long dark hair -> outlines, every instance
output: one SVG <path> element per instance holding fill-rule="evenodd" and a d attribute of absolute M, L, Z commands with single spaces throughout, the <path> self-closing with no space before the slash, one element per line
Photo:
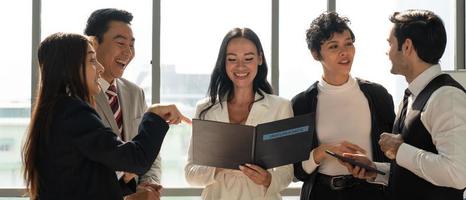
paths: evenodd
<path fill-rule="evenodd" d="M 39 153 L 44 150 L 43 144 L 45 144 L 51 121 L 54 107 L 59 99 L 64 96 L 69 96 L 89 102 L 91 101 L 87 86 L 85 83 L 86 78 L 85 61 L 89 43 L 88 39 L 81 35 L 76 34 L 56 33 L 47 37 L 40 45 L 38 51 L 38 56 L 40 72 L 40 79 L 37 96 L 28 130 L 27 136 L 22 151 L 22 155 L 24 170 L 23 174 L 30 197 L 33 200 L 38 199 L 39 181 L 39 175 L 37 169 L 38 157 Z"/>
<path fill-rule="evenodd" d="M 235 38 L 244 38 L 250 40 L 256 46 L 258 55 L 262 57 L 262 64 L 258 66 L 258 71 L 256 76 L 253 81 L 253 92 L 257 93 L 263 97 L 264 96 L 263 92 L 270 94 L 274 93 L 272 87 L 267 80 L 267 76 L 268 70 L 267 63 L 264 54 L 263 48 L 259 38 L 255 32 L 248 28 L 234 28 L 227 33 L 223 39 L 219 52 L 217 59 L 216 64 L 211 75 L 210 83 L 209 87 L 208 92 L 210 99 L 211 104 L 200 112 L 200 117 L 203 118 L 206 112 L 214 105 L 218 102 L 222 102 L 227 94 L 228 95 L 228 99 L 232 98 L 233 90 L 234 90 L 233 83 L 229 78 L 226 72 L 226 55 L 227 47 L 230 41 Z"/>

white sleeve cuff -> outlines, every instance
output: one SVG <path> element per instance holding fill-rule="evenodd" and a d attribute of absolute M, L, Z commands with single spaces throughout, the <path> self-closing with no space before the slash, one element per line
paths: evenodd
<path fill-rule="evenodd" d="M 268 171 L 270 172 L 271 176 L 271 182 L 268 188 L 264 187 L 264 196 L 266 197 L 270 197 L 275 195 L 279 193 L 289 185 L 293 178 L 293 165 L 289 164 L 290 165 L 281 166 Z"/>
<path fill-rule="evenodd" d="M 389 176 L 390 174 L 390 163 L 386 163 L 374 162 L 374 165 L 375 163 L 377 169 L 383 172 L 385 172 L 385 175 L 377 174 L 376 179 L 373 181 L 369 181 L 367 182 L 373 183 L 385 185 L 388 185 Z"/>
<path fill-rule="evenodd" d="M 309 174 L 311 174 L 319 165 L 316 163 L 315 162 L 313 155 L 314 150 L 313 149 L 310 153 L 309 158 L 310 159 L 302 162 L 302 166 L 305 172 Z"/>

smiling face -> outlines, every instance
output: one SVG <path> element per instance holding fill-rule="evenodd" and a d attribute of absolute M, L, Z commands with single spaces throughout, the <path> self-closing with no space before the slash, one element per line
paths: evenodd
<path fill-rule="evenodd" d="M 85 60 L 86 60 L 85 71 L 86 69 L 86 81 L 87 87 L 89 91 L 89 96 L 94 96 L 98 94 L 101 90 L 98 80 L 99 79 L 101 74 L 104 70 L 104 69 L 101 64 L 97 61 L 96 56 L 96 52 L 95 52 L 93 47 L 89 44 L 87 48 L 87 52 Z"/>
<path fill-rule="evenodd" d="M 119 21 L 111 21 L 108 25 L 108 30 L 104 33 L 103 38 L 101 43 L 97 45 L 96 50 L 97 56 L 97 60 L 102 64 L 106 71 L 101 75 L 107 82 L 112 83 L 115 78 L 120 78 L 123 74 L 126 67 L 134 57 L 135 53 L 134 48 L 134 42 L 135 40 L 133 36 L 132 30 L 129 24 Z"/>
<path fill-rule="evenodd" d="M 407 68 L 407 63 L 403 55 L 403 51 L 399 50 L 399 46 L 397 38 L 395 36 L 394 27 L 393 27 L 387 40 L 389 45 L 389 49 L 387 53 L 386 54 L 388 55 L 390 62 L 391 60 L 392 66 L 390 72 L 393 74 L 403 75 L 407 75 L 407 71 L 408 67 Z"/>
<path fill-rule="evenodd" d="M 320 59 L 316 52 L 312 52 L 314 59 L 319 60 L 323 66 L 324 72 L 324 77 L 348 77 L 350 72 L 353 60 L 355 53 L 355 48 L 351 36 L 350 31 L 346 30 L 341 33 L 335 32 L 332 37 L 328 40 L 321 44 Z"/>
<path fill-rule="evenodd" d="M 253 88 L 253 81 L 257 73 L 258 65 L 262 65 L 262 55 L 259 55 L 256 47 L 253 42 L 245 38 L 233 38 L 228 44 L 226 54 L 226 71 L 228 76 L 233 83 L 235 90 L 241 88 Z"/>

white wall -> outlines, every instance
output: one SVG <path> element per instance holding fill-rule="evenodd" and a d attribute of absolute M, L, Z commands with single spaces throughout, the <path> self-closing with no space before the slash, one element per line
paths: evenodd
<path fill-rule="evenodd" d="M 466 88 L 466 70 L 463 70 L 459 71 L 446 71 L 446 73 L 450 74 L 454 79 L 460 83 Z"/>

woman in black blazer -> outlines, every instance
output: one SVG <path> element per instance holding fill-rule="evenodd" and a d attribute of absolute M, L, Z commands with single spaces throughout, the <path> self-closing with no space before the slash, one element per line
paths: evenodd
<path fill-rule="evenodd" d="M 94 108 L 93 96 L 101 92 L 97 81 L 104 68 L 97 62 L 95 52 L 89 40 L 83 36 L 75 34 L 56 33 L 46 38 L 40 45 L 38 52 L 39 65 L 41 74 L 38 95 L 34 107 L 26 140 L 23 148 L 24 176 L 29 193 L 31 199 L 123 199 L 115 171 L 124 171 L 142 175 L 148 170 L 159 152 L 162 142 L 169 127 L 167 123 L 178 123 L 186 118 L 178 112 L 175 106 L 167 106 L 153 105 L 144 116 L 139 129 L 139 133 L 132 141 L 123 143 L 111 129 L 104 126 Z"/>
<path fill-rule="evenodd" d="M 322 80 L 315 83 L 308 89 L 295 96 L 292 101 L 294 115 L 300 115 L 310 113 L 315 113 L 315 127 L 312 144 L 313 149 L 309 153 L 309 160 L 294 164 L 294 174 L 296 178 L 304 182 L 301 194 L 301 200 L 325 200 L 384 199 L 384 190 L 383 186 L 354 178 L 345 166 L 332 157 L 326 154 L 324 150 L 330 150 L 338 154 L 349 153 L 359 153 L 366 154 L 375 161 L 387 161 L 378 144 L 379 136 L 382 132 L 390 132 L 395 117 L 392 97 L 382 85 L 352 77 L 350 73 L 355 53 L 354 35 L 348 25 L 349 20 L 333 12 L 327 12 L 314 19 L 306 33 L 308 47 L 314 59 L 320 62 L 323 68 Z"/>

